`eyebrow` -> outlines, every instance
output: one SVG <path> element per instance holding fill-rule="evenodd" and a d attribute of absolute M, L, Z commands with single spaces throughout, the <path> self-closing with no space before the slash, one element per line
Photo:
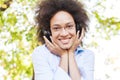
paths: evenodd
<path fill-rule="evenodd" d="M 73 24 L 75 24 L 73 22 L 69 22 L 64 25 Z M 60 24 L 54 24 L 51 26 L 60 26 Z"/>

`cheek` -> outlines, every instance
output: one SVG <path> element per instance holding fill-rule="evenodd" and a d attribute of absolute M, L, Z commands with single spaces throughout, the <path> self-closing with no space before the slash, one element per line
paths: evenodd
<path fill-rule="evenodd" d="M 76 30 L 73 30 L 70 32 L 72 36 L 76 36 L 77 35 Z"/>
<path fill-rule="evenodd" d="M 57 39 L 58 35 L 57 33 L 52 33 L 52 39 L 55 41 Z"/>
<path fill-rule="evenodd" d="M 77 33 L 75 32 L 73 33 L 72 34 L 72 40 L 74 41 L 77 35 Z"/>

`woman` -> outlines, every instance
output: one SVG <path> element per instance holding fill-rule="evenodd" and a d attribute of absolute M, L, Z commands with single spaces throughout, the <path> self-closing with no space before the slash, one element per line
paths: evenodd
<path fill-rule="evenodd" d="M 94 74 L 94 56 L 93 52 L 89 50 L 83 49 L 80 45 L 84 36 L 85 32 L 87 29 L 88 16 L 87 15 L 82 5 L 79 1 L 75 0 L 43 0 L 38 4 L 38 8 L 36 12 L 36 21 L 38 25 L 37 32 L 38 39 L 43 45 L 37 47 L 33 52 L 32 57 L 35 75 L 35 80 L 93 80 Z"/>

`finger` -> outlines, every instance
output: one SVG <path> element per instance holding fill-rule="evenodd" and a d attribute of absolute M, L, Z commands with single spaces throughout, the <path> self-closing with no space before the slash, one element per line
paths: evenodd
<path fill-rule="evenodd" d="M 52 37 L 50 35 L 50 38 L 54 46 L 58 47 L 58 45 L 54 42 Z"/>
<path fill-rule="evenodd" d="M 50 38 L 54 46 L 52 48 L 54 47 L 54 50 L 57 50 L 58 52 L 55 51 L 54 54 L 58 56 L 61 56 L 61 54 L 59 53 L 61 49 L 53 40 L 52 36 L 50 36 Z"/>
<path fill-rule="evenodd" d="M 53 44 L 54 42 L 51 36 L 50 37 L 50 38 L 52 42 Z"/>
<path fill-rule="evenodd" d="M 43 37 L 45 41 L 45 43 L 49 43 L 49 40 L 45 37 L 47 36 L 43 36 Z"/>
<path fill-rule="evenodd" d="M 78 40 L 79 36 L 80 31 L 78 29 L 77 34 L 77 38 Z"/>
<path fill-rule="evenodd" d="M 85 32 L 84 28 L 82 28 L 81 36 L 80 36 L 79 40 L 82 40 L 84 36 Z"/>
<path fill-rule="evenodd" d="M 47 36 L 43 36 L 44 39 L 47 46 L 52 46 L 53 44 L 45 37 Z"/>

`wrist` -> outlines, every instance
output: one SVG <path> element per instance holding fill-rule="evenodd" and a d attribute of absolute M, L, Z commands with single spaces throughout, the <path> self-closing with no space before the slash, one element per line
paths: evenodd
<path fill-rule="evenodd" d="M 69 56 L 74 56 L 74 52 L 69 52 Z"/>
<path fill-rule="evenodd" d="M 69 55 L 66 53 L 63 54 L 59 57 L 64 58 L 65 58 Z"/>
<path fill-rule="evenodd" d="M 67 52 L 70 54 L 74 54 L 74 51 L 70 50 Z"/>

